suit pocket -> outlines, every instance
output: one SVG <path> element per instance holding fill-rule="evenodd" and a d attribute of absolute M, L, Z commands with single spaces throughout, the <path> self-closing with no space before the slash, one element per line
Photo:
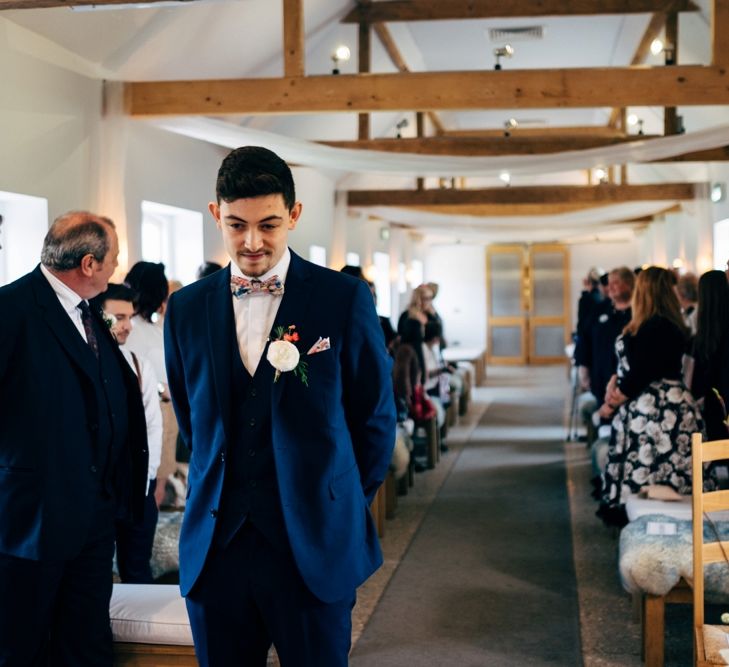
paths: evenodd
<path fill-rule="evenodd" d="M 332 499 L 336 499 L 351 493 L 360 483 L 360 479 L 358 467 L 355 463 L 347 470 L 334 476 L 330 482 L 329 487 L 330 495 Z"/>

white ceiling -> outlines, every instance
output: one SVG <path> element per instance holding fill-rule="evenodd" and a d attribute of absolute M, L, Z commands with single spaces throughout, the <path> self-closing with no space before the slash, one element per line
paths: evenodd
<path fill-rule="evenodd" d="M 68 8 L 4 11 L 1 16 L 51 43 L 66 60 L 80 59 L 84 71 L 106 79 L 125 81 L 268 77 L 282 76 L 282 0 L 200 0 L 172 7 L 130 8 L 79 12 Z M 493 48 L 501 44 L 489 40 L 489 29 L 542 25 L 543 40 L 513 41 L 514 57 L 502 60 L 503 69 L 526 69 L 628 65 L 650 19 L 648 14 L 614 16 L 395 23 L 387 25 L 411 71 L 437 71 L 493 69 Z M 305 0 L 306 74 L 327 74 L 332 68 L 331 54 L 338 43 L 348 43 L 354 59 L 339 66 L 343 73 L 356 72 L 357 27 L 339 21 L 356 4 L 351 0 Z M 609 109 L 514 110 L 451 112 L 439 114 L 447 129 L 501 128 L 507 119 L 513 116 L 525 126 L 548 127 L 607 124 Z M 249 127 L 307 140 L 356 139 L 357 115 L 345 113 L 250 117 L 226 120 Z M 709 63 L 709 0 L 699 0 L 700 12 L 680 15 L 679 63 Z M 688 132 L 729 120 L 726 108 L 700 109 L 681 109 Z M 372 137 L 394 137 L 396 124 L 407 113 L 372 113 Z M 373 36 L 372 69 L 375 73 L 396 71 L 378 40 Z M 635 109 L 645 120 L 645 133 L 662 133 L 662 110 Z M 413 136 L 416 124 L 412 120 L 402 135 Z M 464 227 L 472 227 L 472 221 L 461 221 Z M 653 57 L 652 64 L 660 64 L 659 57 Z"/>

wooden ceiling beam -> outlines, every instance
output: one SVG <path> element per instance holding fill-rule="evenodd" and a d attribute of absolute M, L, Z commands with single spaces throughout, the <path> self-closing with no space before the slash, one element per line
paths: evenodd
<path fill-rule="evenodd" d="M 711 29 L 712 39 L 712 63 L 716 66 L 729 66 L 729 40 L 726 35 L 729 35 L 729 0 L 713 0 L 712 7 L 712 25 Z"/>
<path fill-rule="evenodd" d="M 407 207 L 414 206 L 466 206 L 490 204 L 585 204 L 602 205 L 636 201 L 693 200 L 706 184 L 682 183 L 663 183 L 659 184 L 624 185 L 604 184 L 592 186 L 559 185 L 491 188 L 477 189 L 378 190 L 374 191 L 353 190 L 348 192 L 348 205 L 364 207 L 383 206 Z"/>
<path fill-rule="evenodd" d="M 627 136 L 621 129 L 599 125 L 594 126 L 528 127 L 517 126 L 508 130 L 509 135 L 514 138 L 531 137 L 579 137 L 583 136 L 596 137 L 623 137 Z M 473 138 L 504 137 L 507 129 L 485 128 L 483 129 L 471 129 L 447 130 L 442 134 L 447 137 L 469 137 Z"/>
<path fill-rule="evenodd" d="M 372 150 L 399 153 L 458 156 L 537 155 L 608 146 L 637 140 L 638 136 L 595 136 L 579 135 L 570 137 L 548 136 L 514 136 L 506 137 L 502 136 L 482 137 L 462 137 L 440 136 L 421 138 L 383 138 L 366 141 L 325 141 L 320 143 L 338 148 Z M 649 140 L 655 137 L 645 135 L 639 139 Z"/>
<path fill-rule="evenodd" d="M 163 81 L 126 83 L 125 87 L 130 114 L 134 116 L 320 113 L 325 112 L 359 112 L 450 109 L 578 108 L 614 106 L 644 106 L 729 105 L 729 72 L 726 68 L 688 65 L 670 67 L 584 68 L 449 72 L 429 72 L 243 79 L 239 80 Z"/>
<path fill-rule="evenodd" d="M 409 72 L 409 69 L 388 28 L 383 23 L 374 23 L 373 28 L 385 50 L 398 71 L 403 72 Z M 434 111 L 428 111 L 427 115 L 433 126 L 438 134 L 441 134 L 446 130 L 439 116 Z"/>
<path fill-rule="evenodd" d="M 457 0 L 404 0 L 400 1 L 390 0 L 357 7 L 344 17 L 342 23 L 420 21 L 435 20 L 559 16 L 647 13 L 665 11 L 669 2 L 665 0 L 541 0 L 537 2 L 530 0 Z M 689 0 L 679 0 L 677 11 L 698 11 L 697 5 Z"/>
<path fill-rule="evenodd" d="M 687 153 L 653 161 L 654 162 L 722 162 L 729 161 L 729 146 L 724 146 L 706 150 Z"/>
<path fill-rule="evenodd" d="M 506 217 L 544 215 L 560 215 L 597 207 L 597 204 L 543 203 L 521 203 L 517 204 L 495 204 L 451 205 L 409 206 L 407 209 L 443 215 L 455 215 L 479 217 Z"/>
<path fill-rule="evenodd" d="M 303 0 L 283 0 L 283 25 L 284 77 L 303 77 L 305 73 L 304 57 L 305 53 L 304 38 L 304 23 Z"/>

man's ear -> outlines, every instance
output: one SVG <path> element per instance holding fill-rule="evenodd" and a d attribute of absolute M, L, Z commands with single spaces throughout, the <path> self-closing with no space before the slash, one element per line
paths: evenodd
<path fill-rule="evenodd" d="M 297 223 L 300 217 L 303 208 L 301 202 L 297 201 L 290 210 L 289 215 L 290 217 L 288 229 L 291 230 L 295 229 Z"/>
<path fill-rule="evenodd" d="M 85 277 L 89 277 L 93 276 L 93 263 L 95 259 L 92 254 L 87 254 L 82 257 L 79 267 L 79 269 Z"/>
<path fill-rule="evenodd" d="M 208 207 L 210 212 L 216 221 L 216 225 L 220 230 L 221 226 L 220 213 L 220 208 L 217 202 L 210 201 Z"/>

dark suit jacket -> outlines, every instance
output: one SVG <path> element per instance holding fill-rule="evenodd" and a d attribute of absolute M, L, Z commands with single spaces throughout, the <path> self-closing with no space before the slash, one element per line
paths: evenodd
<path fill-rule="evenodd" d="M 290 371 L 271 384 L 273 454 L 287 534 L 298 569 L 309 589 L 321 600 L 331 602 L 347 596 L 381 564 L 382 557 L 368 505 L 386 474 L 395 440 L 395 416 L 389 358 L 370 291 L 363 281 L 311 264 L 292 253 L 285 292 L 273 327 L 295 325 L 300 337 L 297 347 L 303 356 L 319 337 L 329 337 L 332 349 L 302 358 L 308 362 L 308 388 Z M 231 352 L 229 323 L 232 313 L 229 268 L 172 294 L 165 317 L 165 343 L 169 384 L 182 436 L 192 451 L 189 473 L 188 500 L 180 540 L 180 579 L 183 596 L 189 592 L 202 570 L 213 536 L 225 472 L 225 452 L 231 441 Z M 267 364 L 265 351 L 260 363 Z"/>
<path fill-rule="evenodd" d="M 97 472 L 91 471 L 98 430 L 96 426 L 98 409 L 93 379 L 95 359 L 38 266 L 33 272 L 0 289 L 0 504 L 0 553 L 34 560 L 61 559 L 76 554 L 85 541 L 99 487 Z M 141 510 L 146 488 L 147 448 L 143 406 L 136 378 L 102 321 L 101 328 L 111 340 L 124 378 L 128 407 L 127 441 L 123 446 L 113 480 L 118 501 L 133 503 L 137 513 Z"/>

